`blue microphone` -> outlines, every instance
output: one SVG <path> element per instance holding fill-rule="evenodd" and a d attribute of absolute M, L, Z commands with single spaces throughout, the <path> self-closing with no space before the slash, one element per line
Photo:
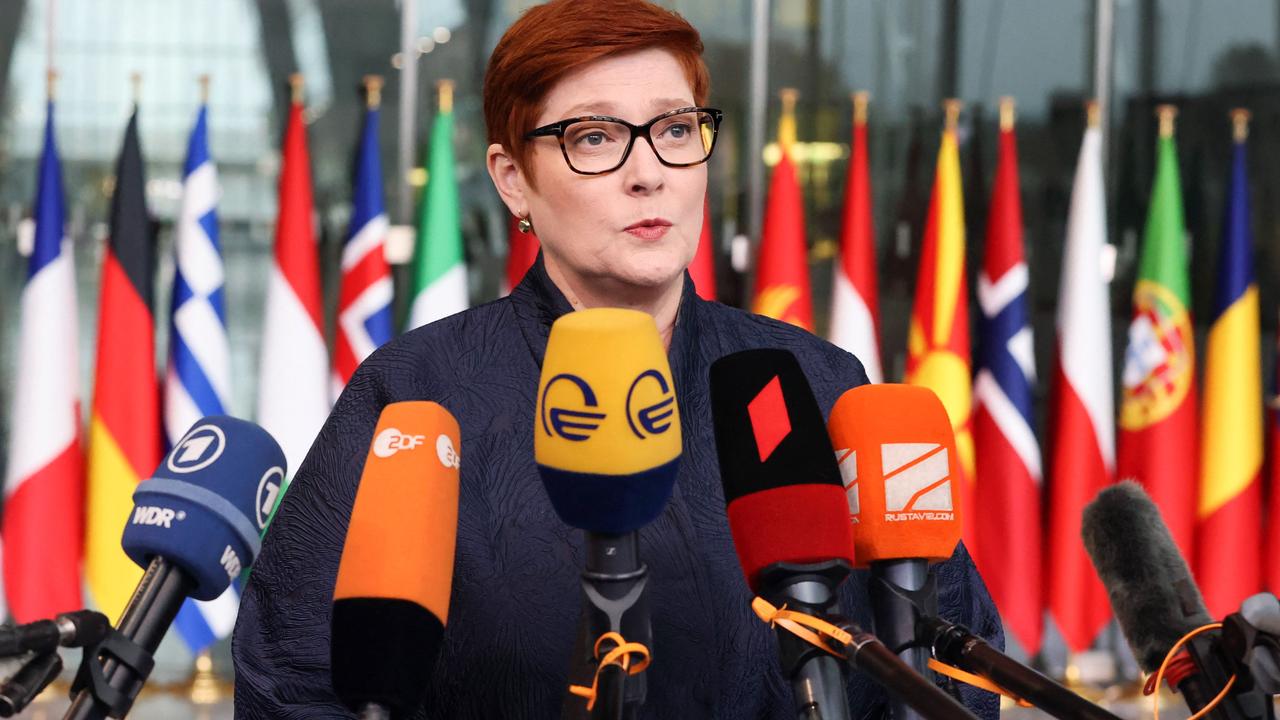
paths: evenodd
<path fill-rule="evenodd" d="M 207 601 L 218 597 L 243 570 L 251 566 L 261 547 L 261 535 L 286 475 L 286 459 L 278 443 L 257 424 L 226 416 L 208 416 L 198 421 L 171 450 L 150 478 L 138 484 L 122 540 L 123 550 L 145 572 L 113 632 L 95 648 L 87 648 L 73 687 L 74 701 L 63 720 L 79 720 L 125 716 L 154 665 L 152 656 L 187 596 Z"/>

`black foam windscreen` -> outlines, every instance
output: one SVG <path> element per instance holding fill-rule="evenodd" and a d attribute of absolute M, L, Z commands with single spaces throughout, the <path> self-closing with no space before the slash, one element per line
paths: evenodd
<path fill-rule="evenodd" d="M 1102 583 L 1107 590 L 1113 610 L 1125 637 L 1141 667 L 1148 673 L 1156 671 L 1173 645 L 1187 633 L 1212 621 L 1189 571 L 1155 505 L 1139 484 L 1125 481 L 1102 490 L 1083 512 L 1082 533 L 1084 544 Z"/>
<path fill-rule="evenodd" d="M 778 349 L 753 349 L 732 354 L 715 361 L 710 368 L 711 409 L 726 502 L 757 492 L 794 484 L 830 484 L 843 487 L 823 416 L 799 363 L 790 352 Z"/>
<path fill-rule="evenodd" d="M 433 651 L 441 645 L 444 627 L 434 614 L 414 601 L 389 598 L 346 598 L 333 602 L 331 653 L 333 687 L 340 699 L 354 709 L 367 702 L 375 702 L 390 710 L 393 718 L 409 717 L 422 703 L 438 653 Z"/>

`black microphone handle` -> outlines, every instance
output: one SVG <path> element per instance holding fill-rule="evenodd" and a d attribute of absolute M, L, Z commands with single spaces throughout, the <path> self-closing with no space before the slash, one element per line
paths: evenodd
<path fill-rule="evenodd" d="M 926 560 L 915 558 L 871 561 L 868 587 L 873 615 L 874 635 L 922 678 L 929 678 L 928 649 L 917 641 L 916 624 L 921 614 L 935 615 L 937 602 L 936 586 Z M 920 716 L 903 697 L 892 696 L 890 700 L 891 717 L 895 720 L 919 720 Z"/>
<path fill-rule="evenodd" d="M 1008 657 L 962 626 L 935 617 L 921 619 L 922 636 L 932 639 L 935 654 L 939 660 L 990 680 L 997 685 L 1032 704 L 1049 715 L 1066 720 L 1121 720 L 1117 716 L 1088 701 L 1040 673 Z"/>
<path fill-rule="evenodd" d="M 910 709 L 915 716 L 928 720 L 978 719 L 965 706 L 916 672 L 877 638 L 848 623 L 840 624 L 854 636 L 852 642 L 843 647 L 849 668 L 867 673 L 890 693 L 891 708 L 894 700 Z"/>
<path fill-rule="evenodd" d="M 53 650 L 37 655 L 30 659 L 10 678 L 0 686 L 0 717 L 7 718 L 19 713 L 39 695 L 59 674 L 63 666 L 61 659 L 57 651 Z"/>
<path fill-rule="evenodd" d="M 850 716 L 843 666 L 838 659 L 782 628 L 776 628 L 780 662 L 784 677 L 792 683 L 794 715 L 800 720 L 849 720 Z M 760 596 L 775 606 L 815 616 L 829 615 L 839 611 L 836 589 L 849 573 L 848 564 L 840 559 L 816 563 L 804 564 L 779 562 L 761 569 L 758 582 Z"/>
<path fill-rule="evenodd" d="M 156 557 L 151 561 L 123 613 L 117 627 L 118 633 L 141 648 L 149 655 L 154 653 L 189 593 L 195 588 L 195 583 L 183 569 L 161 557 Z M 147 678 L 109 656 L 105 662 L 96 657 L 96 648 L 86 648 L 82 663 L 102 663 L 103 674 L 111 687 L 124 693 L 132 700 L 137 696 Z M 106 705 L 94 698 L 91 686 L 79 689 L 63 720 L 102 720 L 109 717 Z"/>
<path fill-rule="evenodd" d="M 61 632 L 56 621 L 45 619 L 0 630 L 0 657 L 14 657 L 28 652 L 43 653 L 56 649 L 61 641 Z"/>

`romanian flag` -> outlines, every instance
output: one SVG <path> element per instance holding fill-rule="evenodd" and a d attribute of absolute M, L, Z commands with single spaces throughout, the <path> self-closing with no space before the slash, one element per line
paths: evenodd
<path fill-rule="evenodd" d="M 871 383 L 883 382 L 879 340 L 880 324 L 876 268 L 875 239 L 867 151 L 867 92 L 858 92 L 854 98 L 854 116 L 852 148 L 846 183 L 839 257 L 834 270 L 829 338 L 831 342 L 855 355 L 862 363 Z"/>
<path fill-rule="evenodd" d="M 714 301 L 717 297 L 716 281 L 714 257 L 714 240 L 711 228 L 711 215 L 708 197 L 704 202 L 704 213 L 701 233 L 695 255 L 688 269 L 694 283 L 696 294 L 705 300 Z"/>
<path fill-rule="evenodd" d="M 1268 429 L 1269 476 L 1266 544 L 1267 552 L 1263 558 L 1264 564 L 1263 578 L 1266 590 L 1275 594 L 1280 594 L 1280 333 L 1277 333 L 1277 360 L 1269 406 Z"/>
<path fill-rule="evenodd" d="M 1044 617 L 1041 590 L 1041 492 L 1042 466 L 1033 413 L 1033 389 L 1036 379 L 1029 307 L 1029 270 L 1024 258 L 1023 223 L 1019 187 L 1013 101 L 1007 98 L 1002 101 L 999 160 L 990 207 L 983 266 L 979 275 L 977 295 L 980 307 L 978 369 L 974 384 L 974 432 L 976 451 L 975 500 L 982 511 L 968 513 L 975 517 L 976 544 L 983 554 L 974 557 L 1003 618 L 1029 656 L 1039 653 Z"/>
<path fill-rule="evenodd" d="M 1263 404 L 1258 291 L 1253 264 L 1246 154 L 1248 112 L 1236 109 L 1233 155 L 1212 320 L 1207 341 L 1199 492 L 1196 578 L 1212 617 L 1222 617 L 1237 610 L 1244 599 L 1262 589 L 1261 473 L 1263 458 Z"/>
<path fill-rule="evenodd" d="M 88 437 L 88 483 L 86 521 L 86 577 L 93 600 L 108 617 L 119 618 L 143 571 L 124 554 L 120 540 L 132 506 L 132 495 L 137 483 L 151 474 L 160 461 L 162 440 L 159 392 L 155 363 L 154 324 L 152 309 L 155 260 L 155 237 L 145 202 L 144 168 L 137 132 L 137 108 L 128 123 L 116 170 L 108 242 L 102 271 L 95 383 Z"/>
<path fill-rule="evenodd" d="M 955 431 L 961 477 L 959 497 L 963 528 L 962 536 L 968 546 L 973 544 L 972 480 L 975 476 L 974 445 L 971 429 L 971 358 L 968 313 L 968 292 L 965 268 L 965 228 L 956 129 L 961 103 L 953 100 L 947 102 L 947 118 L 939 150 L 935 180 L 925 227 L 914 303 L 909 328 L 906 382 L 931 388 L 942 400 Z"/>
<path fill-rule="evenodd" d="M 1183 210 L 1173 129 L 1174 107 L 1161 105 L 1156 174 L 1145 231 L 1122 378 L 1123 396 L 1119 417 L 1118 478 L 1138 480 L 1156 503 L 1184 558 L 1193 558 L 1193 535 L 1196 518 L 1197 458 L 1195 354 Z"/>
<path fill-rule="evenodd" d="M 783 108 L 778 131 L 781 156 L 772 174 L 764 215 L 763 229 L 757 262 L 755 291 L 752 312 L 796 325 L 810 331 L 814 330 L 802 194 L 791 155 L 796 139 L 794 109 L 796 94 L 794 90 L 784 90 L 782 94 Z"/>

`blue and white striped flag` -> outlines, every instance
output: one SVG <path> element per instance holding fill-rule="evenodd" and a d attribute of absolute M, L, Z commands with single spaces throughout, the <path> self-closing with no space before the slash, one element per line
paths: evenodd
<path fill-rule="evenodd" d="M 225 272 L 219 244 L 216 207 L 219 191 L 216 171 L 207 147 L 207 106 L 201 106 L 191 135 L 184 170 L 184 183 L 174 245 L 175 269 L 171 311 L 169 354 L 164 396 L 164 424 L 168 445 L 173 446 L 197 420 L 207 415 L 227 413 L 230 396 L 230 356 L 224 305 Z M 198 653 L 233 630 L 240 597 L 234 585 L 213 601 L 186 600 L 174 623 L 192 651 Z"/>

